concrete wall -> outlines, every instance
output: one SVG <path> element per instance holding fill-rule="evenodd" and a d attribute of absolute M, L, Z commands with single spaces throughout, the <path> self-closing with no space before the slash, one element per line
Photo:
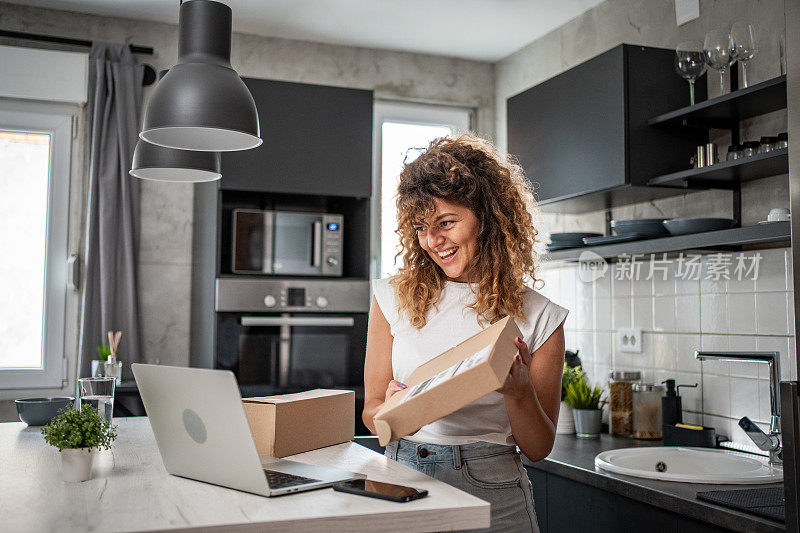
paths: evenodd
<path fill-rule="evenodd" d="M 239 34 L 233 34 L 231 65 L 243 76 L 375 90 L 376 97 L 441 103 L 475 108 L 477 129 L 483 135 L 492 136 L 494 127 L 493 64 L 436 56 L 328 45 Z M 192 185 L 167 184 L 142 181 L 141 186 L 141 236 L 139 262 L 140 303 L 145 355 L 145 360 L 180 365 L 188 364 L 192 212 Z M 140 56 L 140 60 L 153 66 L 158 70 L 171 67 L 177 60 L 177 26 L 43 9 L 0 2 L 0 26 L 7 30 L 85 39 L 132 43 L 155 48 L 154 56 Z M 82 233 L 81 216 L 75 216 L 71 232 L 76 243 Z M 82 159 L 86 150 L 85 141 L 79 140 L 74 153 Z M 145 102 L 152 91 L 152 87 L 145 91 Z M 81 184 L 86 176 L 79 175 L 75 178 Z M 8 39 L 0 39 L 0 44 L 12 44 Z"/>

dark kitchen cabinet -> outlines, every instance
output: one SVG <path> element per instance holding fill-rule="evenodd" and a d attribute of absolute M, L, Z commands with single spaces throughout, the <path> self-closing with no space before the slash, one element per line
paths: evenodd
<path fill-rule="evenodd" d="M 697 145 L 707 142 L 708 130 L 689 130 L 680 136 L 649 126 L 648 119 L 688 104 L 688 84 L 673 71 L 674 51 L 670 50 L 623 44 L 560 74 L 507 100 L 507 125 L 508 151 L 517 157 L 527 175 L 544 210 L 573 213 L 597 210 L 684 193 L 684 188 L 647 187 L 648 180 L 657 176 L 686 169 Z M 706 99 L 705 79 L 697 84 L 697 100 Z"/>
<path fill-rule="evenodd" d="M 535 468 L 526 466 L 529 478 L 533 486 L 534 502 L 541 533 L 566 533 L 580 531 L 590 531 L 598 533 L 638 533 L 642 531 L 672 533 L 722 533 L 730 530 L 617 494 Z"/>
<path fill-rule="evenodd" d="M 263 143 L 255 149 L 222 154 L 221 189 L 293 194 L 366 198 L 371 195 L 372 161 L 373 91 L 249 78 L 243 78 L 257 105 Z"/>

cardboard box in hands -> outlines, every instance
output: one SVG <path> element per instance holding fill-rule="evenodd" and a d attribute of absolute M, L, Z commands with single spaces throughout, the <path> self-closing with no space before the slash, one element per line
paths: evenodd
<path fill-rule="evenodd" d="M 452 413 L 502 386 L 518 351 L 514 342 L 515 337 L 523 337 L 512 317 L 505 317 L 482 331 L 416 368 L 405 382 L 407 388 L 392 395 L 373 418 L 380 444 L 384 446 L 390 442 L 414 433 L 422 427 Z"/>

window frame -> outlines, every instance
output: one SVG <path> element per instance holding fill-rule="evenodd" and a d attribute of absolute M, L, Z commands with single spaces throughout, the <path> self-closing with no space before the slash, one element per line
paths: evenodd
<path fill-rule="evenodd" d="M 43 366 L 37 369 L 0 369 L 0 390 L 25 389 L 61 389 L 66 376 L 65 337 L 67 309 L 67 282 L 66 261 L 69 251 L 70 191 L 73 131 L 76 106 L 46 102 L 21 102 L 8 99 L 0 99 L 0 129 L 50 134 L 51 138 L 50 162 L 48 184 L 44 289 L 43 333 L 42 340 Z"/>
<path fill-rule="evenodd" d="M 381 249 L 382 186 L 383 178 L 381 173 L 383 144 L 382 139 L 383 124 L 387 122 L 450 127 L 457 133 L 465 133 L 474 129 L 475 109 L 471 107 L 453 105 L 422 103 L 392 100 L 375 99 L 373 113 L 373 180 L 371 210 L 371 246 L 370 275 L 371 279 L 382 277 Z"/>

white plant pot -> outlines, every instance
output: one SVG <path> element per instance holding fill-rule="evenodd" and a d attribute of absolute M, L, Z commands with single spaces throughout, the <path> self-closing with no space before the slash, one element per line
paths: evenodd
<path fill-rule="evenodd" d="M 557 421 L 556 434 L 574 434 L 575 432 L 573 413 L 572 407 L 568 404 L 562 401 L 559 413 L 559 417 Z"/>
<path fill-rule="evenodd" d="M 62 474 L 64 482 L 82 482 L 90 479 L 93 460 L 97 452 L 97 448 L 79 448 L 77 449 L 64 449 L 60 452 L 62 465 Z"/>

